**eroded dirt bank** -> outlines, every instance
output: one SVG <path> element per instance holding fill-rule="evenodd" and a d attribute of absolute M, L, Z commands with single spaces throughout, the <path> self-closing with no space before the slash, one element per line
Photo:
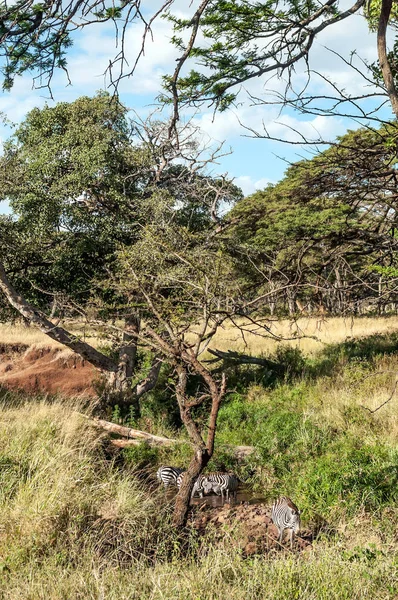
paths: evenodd
<path fill-rule="evenodd" d="M 41 392 L 53 394 L 61 394 L 65 396 L 78 396 L 95 397 L 93 383 L 98 377 L 98 372 L 89 363 L 67 349 L 42 346 L 30 346 L 20 343 L 15 344 L 0 344 L 0 386 L 10 389 L 19 389 L 29 392 Z"/>
<path fill-rule="evenodd" d="M 206 505 L 196 506 L 191 515 L 191 526 L 203 533 L 210 527 L 214 527 L 220 531 L 220 537 L 239 529 L 240 547 L 245 556 L 268 553 L 272 550 L 277 551 L 286 549 L 290 553 L 290 546 L 287 533 L 282 548 L 277 540 L 277 530 L 271 521 L 269 507 L 261 503 L 250 504 L 247 502 L 233 506 L 226 504 L 221 507 L 213 507 Z M 311 549 L 311 536 L 309 531 L 302 531 L 295 541 L 293 552 L 304 551 Z"/>

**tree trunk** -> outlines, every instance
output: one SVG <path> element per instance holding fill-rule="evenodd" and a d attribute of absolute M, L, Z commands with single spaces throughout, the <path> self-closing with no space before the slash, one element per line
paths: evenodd
<path fill-rule="evenodd" d="M 176 367 L 178 378 L 176 389 L 176 395 L 180 410 L 180 415 L 189 435 L 190 439 L 195 447 L 195 452 L 192 458 L 185 477 L 176 498 L 173 520 L 174 525 L 178 528 L 186 526 L 192 489 L 196 480 L 213 455 L 217 419 L 221 401 L 226 391 L 226 379 L 224 373 L 219 387 L 211 374 L 193 355 L 183 352 L 183 357 L 194 371 L 202 376 L 209 389 L 212 402 L 209 418 L 207 438 L 205 443 L 198 427 L 191 415 L 191 409 L 202 404 L 204 396 L 200 397 L 195 400 L 190 400 L 186 393 L 188 373 L 186 364 L 177 363 Z"/>
<path fill-rule="evenodd" d="M 134 417 L 140 419 L 141 415 L 140 405 L 137 397 L 132 387 L 132 377 L 134 373 L 136 365 L 137 349 L 137 336 L 140 324 L 138 316 L 134 315 L 129 315 L 125 321 L 125 326 L 123 334 L 123 343 L 119 350 L 119 356 L 118 367 L 115 373 L 108 380 L 108 397 L 113 404 L 126 407 L 133 407 Z"/>
<path fill-rule="evenodd" d="M 205 448 L 197 449 L 184 476 L 179 492 L 176 497 L 173 519 L 173 523 L 176 528 L 183 528 L 186 524 L 192 490 L 195 482 L 202 471 L 206 466 L 211 458 Z"/>
<path fill-rule="evenodd" d="M 296 312 L 296 295 L 295 291 L 291 289 L 287 289 L 287 300 L 288 306 L 289 316 L 293 316 Z"/>
<path fill-rule="evenodd" d="M 382 0 L 377 35 L 377 44 L 378 56 L 380 67 L 393 112 L 396 118 L 398 118 L 398 94 L 395 86 L 394 77 L 391 67 L 388 60 L 386 37 L 386 31 L 392 7 L 393 0 Z"/>

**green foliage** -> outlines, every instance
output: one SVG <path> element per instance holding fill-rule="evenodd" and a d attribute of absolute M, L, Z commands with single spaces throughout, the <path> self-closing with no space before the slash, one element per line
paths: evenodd
<path fill-rule="evenodd" d="M 135 447 L 128 448 L 123 451 L 124 456 L 124 460 L 129 463 L 133 464 L 135 468 L 139 470 L 143 469 L 147 469 L 150 467 L 154 468 L 159 460 L 159 452 L 157 448 L 150 447 L 147 443 L 143 442 L 141 444 Z"/>
<path fill-rule="evenodd" d="M 99 292 L 96 280 L 103 278 L 112 264 L 117 246 L 132 240 L 136 226 L 132 222 L 136 215 L 130 205 L 127 211 L 127 198 L 134 193 L 136 183 L 126 184 L 120 180 L 136 163 L 127 133 L 126 109 L 108 95 L 101 93 L 93 98 L 83 97 L 72 103 L 60 103 L 55 106 L 32 110 L 6 145 L 0 163 L 0 178 L 3 198 L 9 198 L 19 220 L 3 219 L 1 223 L 3 259 L 15 273 L 14 284 L 26 298 L 41 308 L 48 308 L 51 297 L 42 290 L 84 305 L 94 296 L 101 295 L 102 300 L 114 305 L 117 299 L 114 295 Z M 118 219 L 115 213 L 115 205 L 120 212 Z"/>
<path fill-rule="evenodd" d="M 381 10 L 382 3 L 381 0 L 367 0 L 366 5 L 365 15 L 368 22 L 369 28 L 372 31 L 377 31 Z M 392 3 L 392 6 L 389 20 L 389 24 L 396 26 L 398 19 L 398 11 L 394 3 Z"/>
<path fill-rule="evenodd" d="M 316 529 L 321 522 L 321 531 L 336 527 L 343 517 L 352 518 L 361 511 L 381 514 L 384 508 L 395 505 L 397 498 L 398 456 L 394 442 L 385 439 L 385 431 L 378 420 L 361 406 L 367 402 L 368 396 L 379 392 L 383 369 L 377 379 L 378 365 L 387 359 L 388 352 L 396 352 L 396 334 L 372 336 L 368 339 L 350 340 L 341 344 L 327 347 L 315 358 L 306 360 L 299 378 L 265 391 L 259 386 L 253 388 L 248 395 L 235 395 L 223 404 L 220 410 L 216 454 L 213 461 L 215 466 L 225 465 L 239 473 L 248 486 L 270 499 L 280 494 L 292 495 L 303 510 L 303 518 Z M 227 445 L 253 445 L 257 451 L 241 465 L 228 457 Z M 323 413 L 339 394 L 346 398 L 333 413 L 333 419 L 321 417 Z M 387 383 L 386 397 L 390 394 Z"/>
<path fill-rule="evenodd" d="M 220 111 L 226 110 L 235 102 L 241 84 L 252 79 L 273 71 L 283 65 L 287 67 L 308 51 L 307 45 L 311 46 L 309 30 L 299 24 L 314 20 L 314 12 L 318 19 L 326 20 L 341 13 L 337 5 L 325 6 L 320 13 L 317 4 L 311 0 L 290 0 L 282 6 L 272 0 L 264 2 L 247 2 L 243 0 L 218 0 L 207 3 L 199 22 L 200 33 L 204 42 L 195 44 L 188 56 L 197 65 L 177 81 L 180 101 L 197 105 L 204 101 L 212 101 Z M 168 14 L 168 19 L 173 23 L 175 36 L 171 39 L 173 43 L 181 52 L 185 47 L 182 41 L 181 32 L 192 29 L 193 23 L 190 19 L 184 19 L 177 15 Z M 164 77 L 164 86 L 171 97 L 171 77 Z M 285 36 L 289 30 L 290 42 L 286 47 Z M 272 39 L 272 44 L 266 41 Z"/>
<path fill-rule="evenodd" d="M 358 440 L 348 437 L 341 436 L 320 456 L 311 458 L 305 461 L 305 467 L 301 473 L 293 474 L 289 485 L 294 487 L 297 499 L 300 498 L 300 506 L 303 506 L 307 519 L 311 520 L 318 514 L 329 515 L 328 521 L 341 518 L 341 513 L 353 518 L 360 508 L 372 512 L 395 503 L 397 498 L 398 455 L 386 446 L 361 444 Z"/>
<path fill-rule="evenodd" d="M 252 258 L 252 269 L 245 264 L 241 275 L 250 281 L 257 280 L 256 293 L 275 300 L 277 312 L 282 313 L 288 292 L 291 298 L 290 312 L 296 312 L 295 298 L 299 299 L 304 306 L 321 305 L 331 312 L 351 312 L 356 310 L 363 300 L 373 301 L 377 307 L 393 301 L 395 291 L 394 274 L 397 269 L 396 253 L 384 250 L 391 245 L 395 247 L 396 227 L 395 211 L 388 199 L 392 194 L 390 174 L 395 168 L 397 152 L 397 126 L 393 122 L 382 126 L 379 130 L 363 129 L 351 131 L 339 138 L 338 143 L 310 159 L 297 162 L 288 168 L 283 180 L 238 202 L 229 215 L 236 223 L 230 232 L 231 243 L 238 238 Z M 362 283 L 367 282 L 366 286 L 358 284 L 358 277 Z M 285 289 L 288 282 L 291 291 Z"/>
<path fill-rule="evenodd" d="M 142 318 L 159 335 L 169 336 L 170 326 L 181 337 L 202 320 L 204 303 L 211 297 L 207 308 L 210 316 L 237 290 L 238 284 L 233 278 L 234 260 L 226 256 L 224 241 L 214 235 L 213 218 L 221 201 L 228 204 L 242 197 L 241 191 L 225 178 L 217 179 L 199 168 L 197 143 L 192 140 L 192 132 L 175 148 L 165 137 L 164 124 L 157 122 L 138 124 L 129 121 L 126 108 L 115 97 L 99 92 L 94 98 L 83 97 L 73 102 L 32 110 L 5 145 L 4 155 L 0 160 L 0 185 L 3 198 L 9 198 L 17 218 L 0 218 L 0 247 L 7 272 L 19 294 L 48 314 L 53 299 L 57 300 L 59 313 L 95 321 L 105 355 L 110 356 L 106 348 L 112 340 L 111 359 L 118 360 L 123 325 L 114 326 L 115 319 Z M 133 385 L 146 376 L 150 367 L 150 352 L 138 356 Z M 165 348 L 160 344 L 157 350 L 161 353 Z M 196 167 L 190 170 L 190 158 Z M 10 314 L 2 310 L 5 319 Z M 181 164 L 182 155 L 186 164 Z"/>
<path fill-rule="evenodd" d="M 90 24 L 121 19 L 125 2 L 117 6 L 112 3 L 108 6 L 103 2 L 95 2 L 88 7 L 81 7 L 79 2 L 71 2 L 61 10 L 57 10 L 45 2 L 26 2 L 22 0 L 18 0 L 12 3 L 3 3 L 0 7 L 0 36 L 2 40 L 2 49 L 0 54 L 3 64 L 1 71 L 3 78 L 3 90 L 10 90 L 14 84 L 15 78 L 26 73 L 33 74 L 40 88 L 49 85 L 56 69 L 67 70 L 67 56 L 73 44 L 73 32 Z M 134 14 L 133 19 L 138 16 Z"/>

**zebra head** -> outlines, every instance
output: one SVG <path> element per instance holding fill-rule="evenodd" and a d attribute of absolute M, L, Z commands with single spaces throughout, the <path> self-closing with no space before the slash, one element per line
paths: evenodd
<path fill-rule="evenodd" d="M 300 511 L 294 503 L 288 498 L 286 498 L 287 510 L 287 516 L 289 520 L 289 527 L 296 533 L 298 533 L 300 529 Z"/>
<path fill-rule="evenodd" d="M 214 491 L 214 483 L 208 479 L 206 478 L 205 477 L 202 481 L 201 486 L 205 494 L 209 494 Z"/>

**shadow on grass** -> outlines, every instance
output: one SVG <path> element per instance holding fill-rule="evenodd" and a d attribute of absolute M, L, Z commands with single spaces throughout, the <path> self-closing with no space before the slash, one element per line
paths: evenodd
<path fill-rule="evenodd" d="M 372 363 L 377 356 L 397 354 L 398 350 L 398 332 L 392 332 L 387 334 L 373 334 L 365 337 L 348 339 L 343 342 L 326 346 L 313 362 L 309 369 L 309 373 L 313 376 L 331 375 L 339 366 L 343 366 L 352 361 L 358 359 Z"/>
<path fill-rule="evenodd" d="M 313 380 L 319 377 L 332 375 L 353 361 L 360 361 L 367 362 L 371 365 L 377 357 L 384 355 L 390 355 L 398 353 L 398 332 L 392 332 L 387 334 L 373 334 L 365 337 L 348 339 L 343 342 L 328 345 L 319 352 L 316 357 L 305 357 L 300 349 L 289 346 L 280 346 L 274 354 L 266 357 L 279 365 L 279 369 L 274 371 L 269 368 L 258 365 L 240 365 L 236 363 L 226 362 L 218 370 L 224 370 L 227 374 L 229 386 L 238 392 L 244 392 L 249 385 L 257 384 L 270 389 L 281 383 L 291 382 L 298 379 Z"/>

